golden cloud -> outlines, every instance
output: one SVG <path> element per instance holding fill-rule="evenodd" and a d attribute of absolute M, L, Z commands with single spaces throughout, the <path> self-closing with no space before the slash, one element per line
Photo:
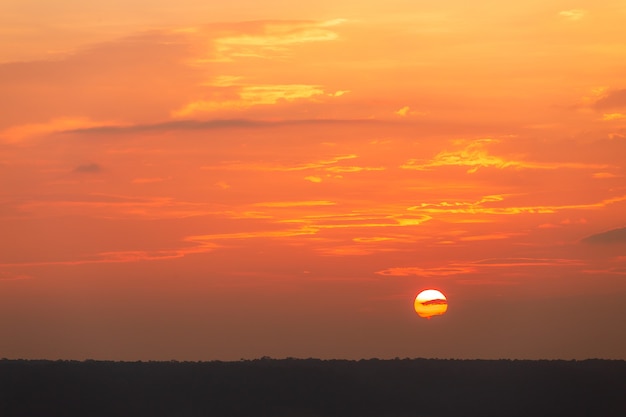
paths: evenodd
<path fill-rule="evenodd" d="M 465 141 L 459 143 L 467 144 L 463 149 L 452 151 L 443 151 L 438 154 L 430 161 L 419 161 L 415 159 L 411 159 L 400 167 L 404 169 L 419 170 L 429 170 L 441 167 L 468 167 L 467 173 L 475 173 L 481 168 L 491 168 L 504 169 L 508 168 L 521 169 L 557 169 L 561 168 L 584 169 L 599 169 L 606 168 L 606 165 L 575 163 L 553 162 L 554 163 L 535 162 L 512 159 L 508 159 L 502 156 L 497 156 L 490 154 L 486 148 L 488 145 L 499 142 L 494 139 L 482 139 L 467 142 Z"/>
<path fill-rule="evenodd" d="M 580 20 L 584 17 L 586 16 L 587 12 L 586 10 L 580 9 L 570 9 L 572 10 L 567 10 L 561 11 L 557 14 L 561 17 L 568 20 L 575 21 Z"/>
<path fill-rule="evenodd" d="M 213 41 L 216 48 L 218 61 L 231 61 L 238 58 L 247 57 L 256 57 L 261 58 L 283 53 L 290 47 L 300 44 L 315 42 L 326 42 L 336 40 L 340 36 L 330 28 L 344 23 L 346 19 L 334 19 L 320 22 L 282 22 L 264 23 L 252 33 L 245 33 L 233 34 L 219 37 Z"/>
<path fill-rule="evenodd" d="M 264 105 L 273 105 L 282 101 L 289 102 L 311 99 L 317 96 L 327 95 L 321 87 L 316 85 L 294 84 L 286 84 L 284 85 L 269 85 L 241 86 L 237 94 L 239 98 L 230 100 L 197 100 L 190 103 L 172 113 L 173 117 L 185 117 L 193 115 L 221 110 L 232 110 L 243 109 L 255 106 Z"/>

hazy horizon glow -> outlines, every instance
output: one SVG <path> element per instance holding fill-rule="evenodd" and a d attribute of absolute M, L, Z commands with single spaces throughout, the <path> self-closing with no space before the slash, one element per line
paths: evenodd
<path fill-rule="evenodd" d="M 402 0 L 293 3 L 238 0 L 225 5 L 191 0 L 115 1 L 101 4 L 72 1 L 8 0 L 0 24 L 0 93 L 4 103 L 0 125 L 0 358 L 232 360 L 265 356 L 340 358 L 380 357 L 626 359 L 626 171 L 626 64 L 623 1 L 602 0 L 586 6 L 560 1 L 507 4 L 485 0 L 467 5 L 457 0 L 436 3 Z M 417 293 L 424 288 L 442 289 L 454 307 L 436 320 L 419 320 L 412 307 Z"/>

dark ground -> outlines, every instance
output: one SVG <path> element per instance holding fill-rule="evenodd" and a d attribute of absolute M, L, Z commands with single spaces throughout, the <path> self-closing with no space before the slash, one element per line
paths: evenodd
<path fill-rule="evenodd" d="M 626 417 L 626 361 L 587 360 L 583 361 L 509 361 L 400 359 L 359 361 L 300 359 L 273 360 L 265 359 L 235 362 L 156 362 L 46 361 L 0 360 L 0 417 L 47 416 L 72 417 L 120 416 L 145 417 L 231 416 L 314 417 L 405 417 L 409 416 L 502 417 L 579 416 Z"/>

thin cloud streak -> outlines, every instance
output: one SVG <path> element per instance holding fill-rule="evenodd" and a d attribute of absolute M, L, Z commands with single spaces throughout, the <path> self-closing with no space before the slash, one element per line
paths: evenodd
<path fill-rule="evenodd" d="M 626 244 L 626 227 L 622 227 L 599 233 L 589 236 L 581 240 L 585 243 L 593 245 L 601 244 L 599 245 L 623 244 Z"/>
<path fill-rule="evenodd" d="M 193 120 L 176 120 L 157 123 L 125 125 L 103 125 L 84 128 L 62 130 L 58 133 L 73 134 L 89 133 L 94 134 L 121 134 L 168 131 L 211 130 L 218 129 L 241 128 L 267 128 L 285 126 L 314 125 L 353 124 L 370 124 L 381 123 L 374 120 L 368 119 L 301 119 L 291 120 L 269 121 L 246 119 L 226 119 L 204 120 Z"/>
<path fill-rule="evenodd" d="M 622 109 L 626 108 L 626 89 L 616 89 L 607 92 L 603 95 L 593 104 L 593 108 L 599 110 L 618 109 Z"/>
<path fill-rule="evenodd" d="M 480 168 L 515 169 L 539 169 L 543 170 L 566 169 L 605 169 L 609 166 L 602 164 L 591 164 L 567 162 L 555 162 L 549 163 L 518 160 L 490 154 L 485 148 L 490 144 L 500 142 L 493 139 L 483 139 L 470 142 L 464 149 L 456 151 L 444 151 L 438 154 L 430 161 L 420 161 L 412 159 L 403 164 L 401 168 L 412 170 L 429 170 L 442 167 L 468 167 L 467 173 L 476 173 Z"/>
<path fill-rule="evenodd" d="M 467 262 L 462 262 L 452 263 L 443 267 L 419 267 L 415 266 L 407 267 L 392 267 L 376 272 L 377 274 L 385 276 L 404 277 L 410 276 L 427 277 L 444 277 L 460 275 L 479 274 L 491 269 L 530 268 L 535 268 L 539 267 L 544 268 L 578 267 L 589 264 L 586 262 L 578 259 L 548 258 L 505 258 L 499 259 L 493 258 Z"/>

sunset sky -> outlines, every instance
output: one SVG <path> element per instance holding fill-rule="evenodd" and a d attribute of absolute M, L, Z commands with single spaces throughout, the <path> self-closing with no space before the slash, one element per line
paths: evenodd
<path fill-rule="evenodd" d="M 626 359 L 626 2 L 621 0 L 563 1 L 359 0 L 233 0 L 229 2 L 205 0 L 0 0 L 0 358 L 148 360 L 235 360 L 265 356 L 360 359 L 374 357 Z M 417 292 L 436 287 L 447 296 L 448 313 L 428 320 L 418 317 L 412 307 Z"/>

